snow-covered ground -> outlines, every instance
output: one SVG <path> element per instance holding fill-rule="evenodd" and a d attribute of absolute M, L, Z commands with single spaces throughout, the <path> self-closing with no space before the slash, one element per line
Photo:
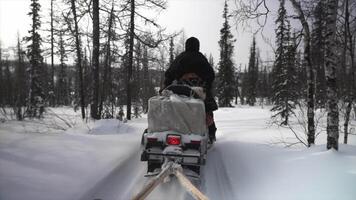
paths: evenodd
<path fill-rule="evenodd" d="M 9 121 L 0 124 L 0 200 L 90 200 L 94 199 L 113 200 L 129 200 L 149 179 L 144 177 L 146 169 L 145 163 L 139 161 L 141 133 L 147 125 L 147 118 L 136 119 L 124 124 L 116 120 L 106 120 L 84 123 L 79 120 L 79 115 L 68 108 L 53 109 L 58 116 L 48 116 L 51 120 L 40 122 L 27 121 L 23 122 Z M 270 123 L 271 114 L 268 108 L 250 107 L 220 108 L 215 116 L 218 129 L 217 141 L 208 154 L 207 164 L 202 169 L 202 178 L 199 187 L 210 199 L 255 200 L 356 200 L 356 135 L 349 135 L 349 145 L 340 145 L 340 151 L 326 151 L 325 144 L 326 140 L 324 131 L 317 137 L 316 146 L 308 149 L 300 145 L 284 148 L 296 141 L 292 132 L 286 128 L 279 128 Z M 161 185 L 147 199 L 192 199 L 174 179 Z M 301 126 L 295 124 L 292 128 L 297 132 L 301 130 Z"/>

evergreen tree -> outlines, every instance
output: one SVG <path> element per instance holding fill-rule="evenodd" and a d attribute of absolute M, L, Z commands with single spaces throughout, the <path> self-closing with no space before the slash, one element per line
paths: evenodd
<path fill-rule="evenodd" d="M 274 118 L 279 117 L 282 119 L 281 125 L 287 125 L 289 120 L 289 116 L 294 113 L 293 110 L 295 108 L 296 100 L 295 92 L 294 88 L 296 87 L 295 66 L 295 47 L 291 44 L 290 29 L 289 21 L 286 19 L 287 15 L 285 7 L 285 0 L 280 0 L 280 6 L 278 12 L 278 17 L 276 21 L 278 25 L 276 32 L 276 40 L 277 46 L 276 57 L 273 70 L 273 86 L 272 84 L 273 91 L 273 95 L 272 100 L 274 105 L 271 111 L 276 112 L 272 117 Z"/>
<path fill-rule="evenodd" d="M 244 71 L 240 74 L 241 84 L 241 92 L 240 96 L 241 104 L 244 105 L 245 103 L 245 99 L 247 95 L 248 91 L 247 92 L 248 88 L 248 74 L 246 66 L 245 65 Z"/>
<path fill-rule="evenodd" d="M 297 104 L 298 100 L 298 98 L 301 93 L 298 92 L 298 87 L 299 87 L 298 83 L 297 68 L 297 39 L 295 33 L 294 33 L 292 38 L 291 36 L 290 29 L 290 25 L 288 22 L 287 43 L 288 41 L 287 50 L 286 60 L 287 64 L 286 66 L 287 68 L 287 81 L 289 94 L 288 95 L 289 99 L 289 103 L 293 105 Z"/>
<path fill-rule="evenodd" d="M 261 100 L 263 103 L 264 99 L 266 99 L 268 100 L 270 96 L 271 91 L 270 86 L 271 88 L 270 84 L 269 75 L 270 75 L 267 70 L 267 66 L 264 66 L 260 73 L 258 83 L 258 96 L 263 100 Z"/>
<path fill-rule="evenodd" d="M 223 13 L 224 24 L 223 22 L 223 27 L 220 31 L 220 35 L 221 35 L 219 43 L 220 49 L 220 60 L 218 66 L 218 80 L 219 80 L 217 85 L 218 91 L 217 90 L 218 102 L 219 106 L 226 107 L 231 106 L 231 102 L 234 97 L 234 90 L 233 86 L 234 78 L 234 66 L 232 60 L 233 50 L 234 46 L 233 45 L 234 41 L 233 36 L 230 30 L 228 11 L 228 6 L 226 0 Z"/>
<path fill-rule="evenodd" d="M 18 35 L 17 51 L 17 55 L 18 59 L 17 64 L 15 70 L 15 77 L 16 75 L 15 82 L 15 91 L 16 95 L 15 100 L 15 111 L 16 117 L 18 120 L 22 120 L 24 116 L 23 107 L 27 106 L 26 105 L 26 100 L 25 102 L 26 96 L 26 68 L 24 58 L 24 53 L 25 53 L 22 48 L 20 40 L 20 38 Z"/>
<path fill-rule="evenodd" d="M 6 90 L 5 94 L 6 100 L 6 105 L 14 107 L 14 96 L 13 92 L 12 73 L 10 71 L 10 64 L 8 59 L 6 59 L 5 66 L 5 72 L 4 70 L 5 80 L 4 78 L 6 85 L 5 90 Z"/>
<path fill-rule="evenodd" d="M 314 17 L 315 19 L 313 23 L 313 29 L 311 35 L 311 50 L 313 63 L 316 73 L 316 84 L 315 97 L 316 107 L 324 108 L 326 103 L 326 82 L 324 65 L 325 63 L 325 57 L 324 59 L 325 50 L 325 6 L 323 1 L 319 1 L 314 11 Z"/>
<path fill-rule="evenodd" d="M 42 51 L 40 47 L 42 40 L 40 35 L 38 32 L 40 28 L 41 24 L 39 12 L 41 7 L 37 0 L 31 0 L 31 10 L 28 15 L 32 17 L 32 26 L 29 32 L 31 36 L 25 37 L 26 41 L 30 43 L 27 48 L 28 48 L 27 55 L 29 59 L 30 63 L 30 69 L 29 73 L 30 77 L 30 88 L 27 105 L 27 115 L 30 117 L 41 117 L 44 111 L 45 104 L 44 97 L 45 99 L 44 88 L 44 84 L 41 78 L 44 73 L 43 57 L 41 56 Z"/>
<path fill-rule="evenodd" d="M 256 43 L 255 38 L 254 36 L 250 52 L 250 56 L 248 68 L 247 81 L 247 88 L 246 92 L 247 97 L 245 102 L 251 106 L 255 106 L 254 105 L 256 101 L 256 94 L 258 75 L 258 59 L 256 55 Z"/>
<path fill-rule="evenodd" d="M 63 33 L 61 30 L 59 33 L 59 47 L 60 63 L 58 76 L 57 85 L 57 104 L 60 105 L 68 105 L 69 103 L 69 97 L 68 84 L 67 71 L 66 73 L 67 67 L 65 63 L 65 62 L 67 58 L 66 53 L 64 46 Z"/>
<path fill-rule="evenodd" d="M 234 83 L 234 89 L 235 101 L 235 105 L 239 104 L 238 103 L 238 99 L 239 97 L 241 101 L 240 89 L 239 91 L 240 85 L 240 76 L 241 72 L 237 70 L 235 70 L 234 75 L 235 78 Z M 240 68 L 238 69 L 241 69 L 241 65 Z"/>

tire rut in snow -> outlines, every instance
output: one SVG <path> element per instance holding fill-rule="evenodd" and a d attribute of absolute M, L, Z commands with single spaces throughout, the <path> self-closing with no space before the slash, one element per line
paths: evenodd
<path fill-rule="evenodd" d="M 235 200 L 234 196 L 233 191 L 229 177 L 224 163 L 222 157 L 222 155 L 217 145 L 208 152 L 207 164 L 204 168 L 204 180 L 203 184 L 204 184 L 203 188 L 210 199 L 231 200 Z"/>
<path fill-rule="evenodd" d="M 100 181 L 81 198 L 81 200 L 92 200 L 96 199 L 107 200 L 118 200 L 125 199 L 125 200 L 130 198 L 127 193 L 130 189 L 137 181 L 137 179 L 145 173 L 145 169 L 144 165 L 140 162 L 139 157 L 139 151 L 137 151 L 130 156 L 124 161 L 114 169 L 104 178 Z"/>

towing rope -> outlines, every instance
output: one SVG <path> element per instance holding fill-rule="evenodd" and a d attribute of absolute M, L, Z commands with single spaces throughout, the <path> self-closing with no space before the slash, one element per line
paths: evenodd
<path fill-rule="evenodd" d="M 208 200 L 208 199 L 200 190 L 196 188 L 182 172 L 182 167 L 179 165 L 172 162 L 168 162 L 166 166 L 162 169 L 162 171 L 147 184 L 145 186 L 132 200 L 143 200 L 161 183 L 162 183 L 165 178 L 170 175 L 175 175 L 177 178 L 179 182 L 187 192 L 193 196 L 196 200 Z"/>

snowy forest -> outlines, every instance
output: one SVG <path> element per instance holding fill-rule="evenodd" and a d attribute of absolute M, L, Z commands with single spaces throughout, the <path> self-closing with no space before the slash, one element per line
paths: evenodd
<path fill-rule="evenodd" d="M 200 169 L 201 181 L 193 184 L 210 199 L 273 199 L 356 200 L 356 83 L 356 1 L 350 0 L 181 0 L 22 0 L 29 2 L 26 10 L 11 11 L 25 13 L 31 23 L 19 25 L 26 27 L 27 33 L 17 33 L 17 40 L 12 42 L 15 46 L 4 45 L 4 39 L 0 37 L 0 178 L 0 199 L 8 200 L 17 199 L 132 199 L 148 181 L 144 176 L 147 166 L 140 161 L 141 146 L 144 140 L 142 134 L 147 127 L 150 98 L 159 95 L 164 88 L 165 72 L 186 49 L 185 42 L 190 37 L 197 37 L 183 27 L 173 30 L 158 22 L 157 17 L 173 10 L 170 1 L 192 6 L 199 11 L 198 5 L 218 5 L 219 24 L 218 31 L 213 32 L 218 40 L 200 40 L 200 50 L 215 71 L 215 79 L 211 89 L 213 97 L 219 108 L 213 113 L 217 129 L 215 143 L 207 152 L 207 164 Z M 192 199 L 194 193 L 172 181 L 158 187 L 147 199 Z M 202 24 L 192 26 L 209 28 L 209 22 L 203 22 L 208 16 L 197 15 Z M 248 47 L 239 43 L 242 33 L 248 36 Z M 214 42 L 217 53 L 206 51 L 206 47 Z M 6 32 L 5 20 L 1 20 L 1 32 Z M 188 10 L 179 12 L 181 16 L 190 15 Z M 167 19 L 173 24 L 179 19 Z M 247 62 L 239 60 L 243 54 Z"/>

